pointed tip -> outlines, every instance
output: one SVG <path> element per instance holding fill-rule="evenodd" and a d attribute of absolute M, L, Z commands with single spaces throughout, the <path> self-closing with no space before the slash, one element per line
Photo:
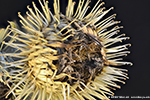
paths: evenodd
<path fill-rule="evenodd" d="M 126 76 L 129 74 L 125 73 Z"/>
<path fill-rule="evenodd" d="M 130 47 L 131 47 L 131 44 L 126 45 Z"/>
<path fill-rule="evenodd" d="M 49 3 L 49 1 L 46 1 L 46 3 Z"/>
<path fill-rule="evenodd" d="M 106 4 L 104 3 L 106 2 L 102 2 L 102 5 Z"/>
<path fill-rule="evenodd" d="M 121 87 L 122 86 L 118 86 L 119 90 Z"/>
<path fill-rule="evenodd" d="M 27 5 L 27 8 L 31 7 L 29 6 L 31 5 Z"/>
<path fill-rule="evenodd" d="M 35 5 L 35 3 L 36 2 L 32 1 L 32 4 Z"/>
<path fill-rule="evenodd" d="M 116 24 L 121 23 L 121 21 L 116 21 Z M 123 26 L 122 25 L 122 27 L 123 27 Z"/>
<path fill-rule="evenodd" d="M 6 21 L 9 23 L 10 23 L 10 21 Z"/>
<path fill-rule="evenodd" d="M 103 10 L 107 8 L 105 7 L 102 8 Z"/>
<path fill-rule="evenodd" d="M 2 41 L 3 44 L 5 44 L 5 41 Z"/>
<path fill-rule="evenodd" d="M 112 11 L 114 8 L 115 7 L 111 7 Z"/>
<path fill-rule="evenodd" d="M 18 12 L 18 15 L 22 14 L 20 13 L 22 12 Z"/>
<path fill-rule="evenodd" d="M 120 26 L 120 28 L 125 28 L 122 26 Z"/>
<path fill-rule="evenodd" d="M 130 63 L 130 66 L 133 66 L 133 63 Z"/>

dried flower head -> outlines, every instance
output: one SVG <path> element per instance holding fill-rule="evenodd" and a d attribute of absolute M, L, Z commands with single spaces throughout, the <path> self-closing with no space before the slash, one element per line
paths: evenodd
<path fill-rule="evenodd" d="M 30 12 L 26 12 L 27 17 L 23 17 L 19 12 L 18 14 L 21 19 L 20 21 L 25 31 L 18 30 L 14 22 L 10 22 L 11 29 L 9 25 L 4 32 L 0 33 L 4 37 L 1 37 L 1 52 L 0 56 L 1 56 L 0 66 L 2 71 L 1 78 L 1 82 L 7 85 L 10 89 L 7 93 L 6 99 L 12 93 L 15 99 L 16 100 L 25 99 L 38 100 L 63 100 L 71 100 L 78 99 L 85 100 L 83 99 L 97 100 L 93 97 L 96 97 L 103 100 L 108 99 L 106 95 L 111 95 L 115 94 L 110 90 L 121 87 L 114 82 L 120 82 L 125 83 L 124 80 L 128 79 L 126 69 L 122 69 L 114 66 L 120 66 L 126 64 L 131 64 L 133 63 L 121 61 L 123 56 L 127 55 L 130 51 L 126 51 L 127 47 L 131 44 L 126 44 L 113 47 L 110 46 L 117 43 L 130 37 L 124 37 L 126 34 L 116 35 L 122 27 L 116 25 L 120 21 L 114 21 L 116 14 L 114 14 L 107 18 L 102 20 L 103 16 L 107 14 L 107 13 L 114 8 L 111 8 L 107 10 L 101 6 L 105 3 L 98 0 L 98 1 L 90 12 L 91 13 L 87 13 L 89 6 L 90 0 L 79 0 L 78 6 L 76 10 L 74 10 L 75 1 L 68 0 L 68 4 L 65 15 L 60 13 L 60 9 L 59 0 L 54 0 L 54 14 L 52 14 L 48 6 L 48 1 L 43 0 L 43 2 L 39 0 L 42 10 L 40 11 L 33 1 L 34 12 L 28 5 L 27 7 Z"/>

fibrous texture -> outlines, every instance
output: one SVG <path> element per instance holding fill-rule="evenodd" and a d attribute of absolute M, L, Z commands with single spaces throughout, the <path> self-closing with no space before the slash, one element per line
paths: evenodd
<path fill-rule="evenodd" d="M 14 97 L 14 99 L 18 100 L 22 99 L 24 100 L 28 99 L 33 100 L 77 100 L 83 100 L 85 99 L 96 100 L 96 98 L 103 99 L 101 100 L 108 99 L 106 95 L 113 95 L 112 89 L 119 88 L 121 87 L 114 82 L 120 82 L 124 83 L 124 80 L 128 78 L 127 76 L 126 69 L 122 69 L 117 67 L 119 66 L 132 63 L 122 61 L 122 56 L 128 55 L 129 51 L 126 51 L 127 47 L 131 44 L 117 45 L 114 47 L 111 46 L 123 40 L 128 39 L 124 34 L 116 35 L 121 27 L 115 25 L 120 21 L 114 21 L 116 14 L 114 14 L 105 19 L 103 18 L 112 8 L 106 10 L 101 6 L 105 3 L 99 0 L 91 10 L 88 14 L 90 0 L 79 0 L 79 2 L 76 11 L 74 8 L 75 4 L 72 0 L 68 0 L 68 5 L 66 9 L 66 14 L 62 14 L 60 11 L 60 7 L 59 0 L 54 0 L 54 14 L 52 14 L 48 6 L 48 1 L 43 0 L 43 1 L 38 0 L 41 6 L 41 10 L 33 3 L 34 10 L 28 7 L 27 17 L 23 17 L 19 12 L 18 14 L 21 19 L 20 21 L 24 30 L 24 31 L 17 28 L 14 22 L 10 22 L 11 29 L 9 25 L 5 30 L 1 30 L 0 36 L 2 36 L 0 40 L 1 44 L 0 54 L 1 82 L 8 86 L 10 90 L 7 93 L 6 99 L 11 93 Z"/>

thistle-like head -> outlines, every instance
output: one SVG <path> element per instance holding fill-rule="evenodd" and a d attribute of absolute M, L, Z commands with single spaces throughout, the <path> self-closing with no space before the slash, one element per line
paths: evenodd
<path fill-rule="evenodd" d="M 48 7 L 48 1 L 43 0 L 43 2 L 39 0 L 41 7 L 42 11 L 37 8 L 33 1 L 34 12 L 28 5 L 27 7 L 29 11 L 26 13 L 28 17 L 23 17 L 19 12 L 18 14 L 21 19 L 20 21 L 25 31 L 22 31 L 16 27 L 16 25 L 12 22 L 10 22 L 11 28 L 8 26 L 5 31 L 6 32 L 1 33 L 3 36 L 0 41 L 1 43 L 1 50 L 0 58 L 1 56 L 0 66 L 2 70 L 1 81 L 7 85 L 10 89 L 8 92 L 6 97 L 12 93 L 16 100 L 25 99 L 37 100 L 62 99 L 66 100 L 81 99 L 87 99 L 94 100 L 94 96 L 102 100 L 107 99 L 107 95 L 111 95 L 115 94 L 110 90 L 121 87 L 115 83 L 115 81 L 125 83 L 124 80 L 128 79 L 126 71 L 128 70 L 119 68 L 117 67 L 119 66 L 133 63 L 121 61 L 123 56 L 126 56 L 129 52 L 126 48 L 131 44 L 127 44 L 111 47 L 115 43 L 128 39 L 124 34 L 116 35 L 119 31 L 122 26 L 117 26 L 115 25 L 121 22 L 117 21 L 114 21 L 116 14 L 114 14 L 105 19 L 101 20 L 112 8 L 105 10 L 101 7 L 104 3 L 99 0 L 91 11 L 87 13 L 89 6 L 90 0 L 79 0 L 78 6 L 76 10 L 74 10 L 75 1 L 70 0 L 68 1 L 68 5 L 66 10 L 66 14 L 60 13 L 60 7 L 59 0 L 54 0 L 54 13 L 53 15 Z M 4 41 L 9 38 L 9 41 Z"/>

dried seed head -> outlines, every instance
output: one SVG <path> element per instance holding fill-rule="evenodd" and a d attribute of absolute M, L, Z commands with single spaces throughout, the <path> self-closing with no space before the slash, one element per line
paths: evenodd
<path fill-rule="evenodd" d="M 67 100 L 78 99 L 83 99 L 85 98 L 94 100 L 94 96 L 101 99 L 108 99 L 106 95 L 113 95 L 110 89 L 121 88 L 114 81 L 125 83 L 122 79 L 128 78 L 125 69 L 116 68 L 111 66 L 118 66 L 126 64 L 132 64 L 129 62 L 124 62 L 120 61 L 120 57 L 124 56 L 130 51 L 125 51 L 130 44 L 120 45 L 122 46 L 111 47 L 111 45 L 129 38 L 127 37 L 123 37 L 124 33 L 114 38 L 112 36 L 116 35 L 121 27 L 118 26 L 114 27 L 113 26 L 119 22 L 112 21 L 116 16 L 115 14 L 101 21 L 104 15 L 106 15 L 112 8 L 105 10 L 101 7 L 104 3 L 99 0 L 89 14 L 86 13 L 89 7 L 90 0 L 80 0 L 76 11 L 74 13 L 74 8 L 75 2 L 69 0 L 66 12 L 66 16 L 60 12 L 59 0 L 54 0 L 54 16 L 51 12 L 48 7 L 48 1 L 43 0 L 43 2 L 39 1 L 39 2 L 43 11 L 41 12 L 36 6 L 33 1 L 34 12 L 31 8 L 27 7 L 29 11 L 26 18 L 19 13 L 18 14 L 21 19 L 20 21 L 25 31 L 22 31 L 16 28 L 15 23 L 11 22 L 10 23 L 12 27 L 5 30 L 5 32 L 1 33 L 3 36 L 0 41 L 1 42 L 1 60 L 0 65 L 2 70 L 1 81 L 6 84 L 10 89 L 6 97 L 12 93 L 17 100 L 24 99 L 38 100 L 61 99 Z M 10 39 L 7 43 L 6 39 Z M 111 30 L 110 26 L 113 27 Z"/>

